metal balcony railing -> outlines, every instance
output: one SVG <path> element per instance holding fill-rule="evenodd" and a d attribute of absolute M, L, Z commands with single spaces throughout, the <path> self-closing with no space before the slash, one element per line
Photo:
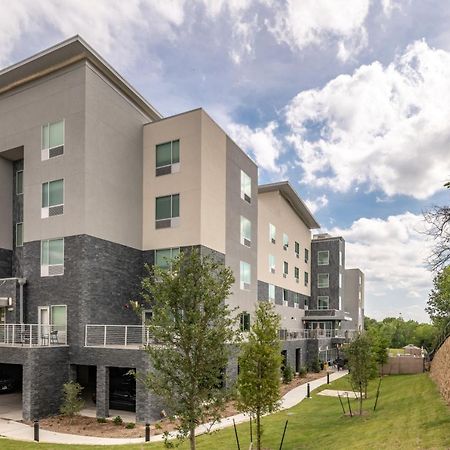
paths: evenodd
<path fill-rule="evenodd" d="M 65 326 L 34 324 L 0 324 L 0 346 L 29 347 L 42 347 L 67 345 L 67 330 Z"/>
<path fill-rule="evenodd" d="M 296 340 L 300 339 L 323 338 L 339 338 L 351 340 L 358 334 L 357 330 L 345 330 L 323 329 L 313 329 L 315 330 L 305 329 L 296 331 L 292 331 L 284 329 L 279 330 L 280 340 Z"/>
<path fill-rule="evenodd" d="M 88 347 L 134 348 L 142 348 L 150 342 L 148 328 L 141 325 L 114 325 L 90 324 L 85 327 L 85 346 Z"/>

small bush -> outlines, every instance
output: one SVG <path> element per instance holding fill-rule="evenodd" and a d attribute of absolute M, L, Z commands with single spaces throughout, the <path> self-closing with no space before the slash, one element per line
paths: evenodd
<path fill-rule="evenodd" d="M 107 422 L 106 418 L 100 417 L 98 419 L 97 417 L 97 422 L 100 423 L 107 423 Z"/>
<path fill-rule="evenodd" d="M 299 377 L 305 377 L 307 373 L 307 368 L 305 367 L 301 367 L 299 371 Z"/>
<path fill-rule="evenodd" d="M 134 429 L 136 425 L 136 424 L 131 422 L 126 424 L 126 429 Z"/>
<path fill-rule="evenodd" d="M 318 358 L 316 358 L 309 362 L 309 370 L 310 372 L 314 372 L 316 373 L 320 372 L 321 368 L 320 367 L 320 362 Z"/>
<path fill-rule="evenodd" d="M 285 365 L 283 369 L 282 375 L 283 379 L 283 383 L 286 384 L 290 383 L 292 381 L 293 377 L 294 374 L 292 369 L 289 365 Z"/>
<path fill-rule="evenodd" d="M 80 411 L 84 406 L 84 402 L 81 398 L 81 392 L 84 388 L 78 383 L 72 381 L 67 383 L 63 384 L 63 401 L 60 410 L 61 414 L 68 417 L 72 417 L 80 412 Z"/>
<path fill-rule="evenodd" d="M 120 416 L 116 416 L 113 420 L 113 422 L 115 425 L 119 425 L 123 424 L 123 420 Z"/>

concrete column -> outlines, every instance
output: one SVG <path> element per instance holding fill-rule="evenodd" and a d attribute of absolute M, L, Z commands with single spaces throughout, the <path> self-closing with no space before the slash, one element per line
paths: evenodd
<path fill-rule="evenodd" d="M 99 418 L 104 418 L 109 417 L 109 383 L 110 379 L 109 372 L 109 367 L 103 366 L 97 366 L 96 391 L 96 416 Z"/>

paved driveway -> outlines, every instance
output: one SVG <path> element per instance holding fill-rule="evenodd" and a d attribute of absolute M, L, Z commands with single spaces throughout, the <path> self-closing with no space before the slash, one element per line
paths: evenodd
<path fill-rule="evenodd" d="M 0 394 L 0 418 L 6 419 L 17 420 L 22 420 L 22 393 L 17 393 Z"/>

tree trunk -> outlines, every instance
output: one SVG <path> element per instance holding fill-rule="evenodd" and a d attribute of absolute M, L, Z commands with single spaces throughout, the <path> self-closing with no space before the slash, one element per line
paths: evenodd
<path fill-rule="evenodd" d="M 190 438 L 189 436 L 190 442 L 190 448 L 191 450 L 195 450 L 196 448 L 195 430 L 195 426 L 191 426 L 190 431 Z"/>
<path fill-rule="evenodd" d="M 256 414 L 256 428 L 257 446 L 257 450 L 261 450 L 261 428 L 260 415 L 260 411 L 258 407 Z"/>
<path fill-rule="evenodd" d="M 361 382 L 360 384 L 360 388 L 359 392 L 360 393 L 359 404 L 359 415 L 362 416 L 362 412 L 363 398 L 363 390 Z"/>

